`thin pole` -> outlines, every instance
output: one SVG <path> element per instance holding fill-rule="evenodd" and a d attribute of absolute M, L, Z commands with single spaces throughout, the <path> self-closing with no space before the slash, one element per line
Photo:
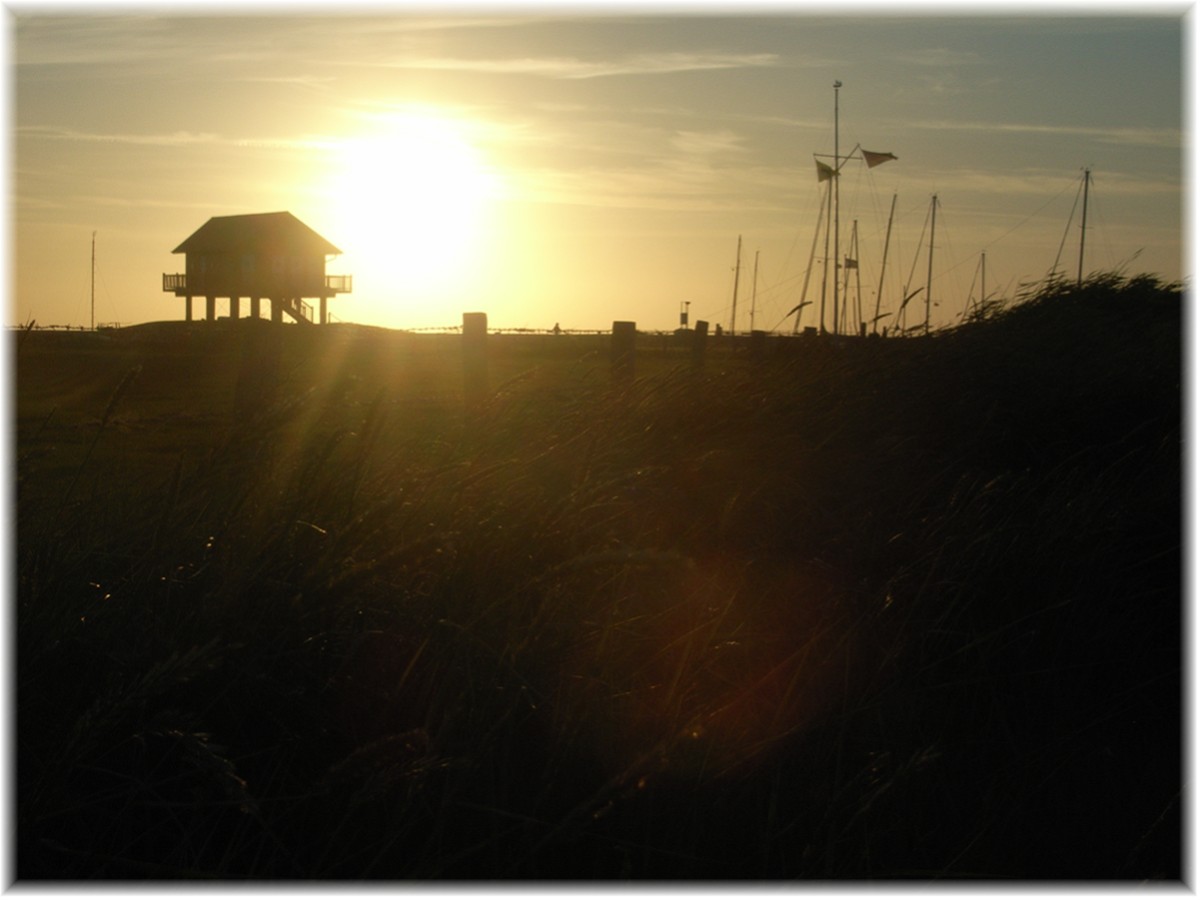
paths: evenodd
<path fill-rule="evenodd" d="M 1078 269 L 1077 284 L 1081 286 L 1083 278 L 1084 254 L 1086 230 L 1087 218 L 1088 196 L 1088 188 L 1090 180 L 1090 169 L 1085 168 L 1084 173 L 1083 200 L 1080 246 Z"/>
<path fill-rule="evenodd" d="M 927 279 L 926 300 L 925 334 L 928 335 L 930 330 L 931 292 L 933 261 L 934 235 L 936 224 L 937 194 L 932 196 L 931 207 L 931 220 Z"/>
<path fill-rule="evenodd" d="M 838 80 L 834 82 L 835 98 L 834 122 L 835 126 L 834 181 L 834 260 L 835 270 L 833 302 L 834 333 L 838 335 L 838 309 L 837 268 L 841 263 L 839 245 L 840 204 L 840 190 L 839 186 L 841 162 L 839 151 L 839 90 L 843 83 Z"/>
<path fill-rule="evenodd" d="M 856 295 L 856 308 L 857 320 L 856 324 L 859 334 L 863 334 L 863 315 L 861 293 L 861 267 L 859 263 L 860 250 L 859 249 L 859 241 L 857 231 L 857 219 L 854 222 L 854 258 L 856 262 L 855 267 Z"/>
<path fill-rule="evenodd" d="M 91 330 L 95 331 L 94 295 L 95 279 L 95 244 L 96 232 L 93 231 L 92 239 L 91 258 Z"/>
<path fill-rule="evenodd" d="M 756 301 L 758 278 L 758 267 L 760 250 L 756 250 L 753 278 L 752 297 L 752 303 L 750 319 L 750 325 L 751 331 L 754 331 L 756 310 Z"/>
<path fill-rule="evenodd" d="M 737 252 L 735 268 L 735 278 L 733 292 L 733 298 L 730 331 L 731 336 L 735 333 L 737 302 L 738 292 L 738 285 L 740 274 L 740 258 L 742 242 L 742 237 L 739 235 L 737 247 Z"/>
<path fill-rule="evenodd" d="M 853 254 L 843 261 L 842 308 L 842 326 L 844 330 L 853 325 L 849 318 L 850 314 L 848 297 L 849 277 L 850 267 L 848 262 L 852 259 L 857 260 L 857 220 L 853 222 L 848 253 Z M 852 326 L 848 332 L 853 333 Z"/>
<path fill-rule="evenodd" d="M 872 332 L 877 333 L 880 314 L 880 306 L 884 283 L 884 276 L 886 269 L 887 258 L 897 197 L 894 192 L 892 200 L 883 252 L 883 259 L 877 293 L 877 297 L 872 324 Z"/>

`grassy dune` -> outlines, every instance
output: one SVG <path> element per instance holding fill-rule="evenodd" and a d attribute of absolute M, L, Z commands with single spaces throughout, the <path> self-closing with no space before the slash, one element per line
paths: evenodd
<path fill-rule="evenodd" d="M 16 334 L 17 873 L 20 878 L 527 879 L 570 878 L 1181 878 L 1181 290 L 1152 280 L 1102 276 L 1077 289 L 1060 284 L 948 334 L 897 341 L 778 340 L 763 361 L 725 339 L 697 371 L 671 339 L 643 336 L 634 381 L 613 383 L 603 337 L 497 336 L 490 339 L 491 395 L 477 410 L 464 411 L 457 339 L 338 326 L 324 329 L 143 326 L 110 335 Z"/>

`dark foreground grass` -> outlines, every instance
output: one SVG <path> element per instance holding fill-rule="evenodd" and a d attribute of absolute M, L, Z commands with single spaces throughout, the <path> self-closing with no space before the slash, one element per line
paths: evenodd
<path fill-rule="evenodd" d="M 137 878 L 410 879 L 873 879 L 880 878 L 1177 879 L 1182 877 L 1180 290 L 1150 280 L 1108 277 L 1075 289 L 1056 284 L 999 315 L 926 340 L 783 341 L 760 363 L 720 347 L 700 372 L 655 343 L 631 384 L 611 384 L 601 343 L 494 342 L 492 397 L 464 416 L 453 339 L 297 329 L 131 336 L 101 348 L 48 347 L 29 334 L 18 349 L 16 861 L 19 879 Z"/>

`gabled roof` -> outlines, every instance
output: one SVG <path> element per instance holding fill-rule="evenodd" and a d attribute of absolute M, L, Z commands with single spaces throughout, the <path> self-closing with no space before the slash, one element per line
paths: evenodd
<path fill-rule="evenodd" d="M 201 253 L 244 252 L 251 249 L 267 253 L 286 255 L 319 253 L 325 255 L 340 255 L 341 251 L 287 211 L 269 213 L 213 217 L 175 249 L 173 253 Z"/>

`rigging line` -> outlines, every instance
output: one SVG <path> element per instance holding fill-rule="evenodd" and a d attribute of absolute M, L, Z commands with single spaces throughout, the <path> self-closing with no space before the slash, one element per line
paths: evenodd
<path fill-rule="evenodd" d="M 904 283 L 903 290 L 903 294 L 907 296 L 909 286 L 912 282 L 915 273 L 915 269 L 920 257 L 923 248 L 926 231 L 929 225 L 930 215 L 932 211 L 932 205 L 927 210 L 925 219 L 920 236 L 917 243 L 917 247 L 910 272 Z"/>
<path fill-rule="evenodd" d="M 1066 191 L 1071 186 L 1069 182 L 1055 195 L 1007 231 L 983 245 L 982 249 L 986 250 L 996 243 L 1014 232 L 1023 226 L 1040 213 L 1059 199 Z"/>
<path fill-rule="evenodd" d="M 1059 264 L 1065 243 L 1070 230 L 1083 188 L 1083 182 L 1081 180 L 1072 209 L 1053 265 L 1048 275 L 1052 275 L 1058 271 Z"/>
<path fill-rule="evenodd" d="M 962 314 L 959 318 L 960 322 L 965 322 L 968 314 L 972 307 L 973 294 L 982 264 L 982 258 L 977 264 L 967 295 L 967 299 L 964 306 Z"/>
<path fill-rule="evenodd" d="M 112 300 L 112 298 L 102 271 L 98 265 L 95 272 L 99 277 L 100 283 L 112 315 L 114 316 L 116 321 L 120 321 L 120 314 Z"/>
<path fill-rule="evenodd" d="M 1112 261 L 1117 256 L 1112 243 L 1111 235 L 1107 226 L 1107 222 L 1101 214 L 1102 210 L 1095 190 L 1096 180 L 1093 175 L 1091 179 L 1092 189 L 1089 199 L 1089 208 L 1090 218 L 1096 220 L 1095 224 L 1091 226 L 1094 234 L 1098 234 L 1101 240 L 1102 248 L 1107 259 Z M 1131 263 L 1142 252 L 1139 248 L 1134 254 L 1124 265 Z"/>

